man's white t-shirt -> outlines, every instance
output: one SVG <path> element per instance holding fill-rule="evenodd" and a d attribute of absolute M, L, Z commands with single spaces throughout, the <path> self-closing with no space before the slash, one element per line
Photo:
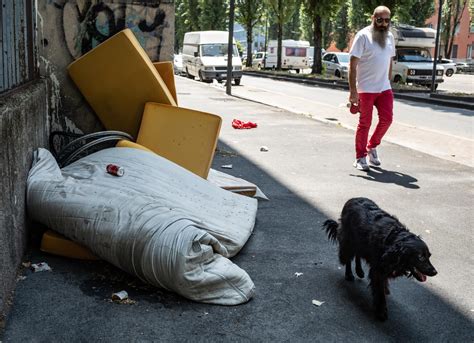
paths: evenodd
<path fill-rule="evenodd" d="M 393 56 L 395 56 L 395 45 L 394 38 L 390 30 L 387 35 L 387 39 L 385 48 L 383 48 L 376 42 L 372 39 L 372 26 L 368 26 L 358 32 L 355 37 L 350 52 L 350 56 L 354 56 L 360 59 L 357 68 L 357 89 L 358 93 L 379 93 L 392 88 L 388 76 L 390 64 Z"/>

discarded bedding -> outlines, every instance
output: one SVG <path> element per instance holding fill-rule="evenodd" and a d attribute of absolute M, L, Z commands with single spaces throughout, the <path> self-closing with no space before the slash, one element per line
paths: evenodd
<path fill-rule="evenodd" d="M 42 223 L 72 240 L 88 247 L 99 257 L 153 285 L 174 291 L 190 299 L 201 302 L 226 305 L 233 305 L 247 302 L 254 294 L 254 285 L 248 274 L 228 259 L 239 251 L 247 241 L 254 227 L 257 208 L 257 200 L 225 191 L 164 158 L 150 152 L 128 148 L 110 148 L 87 156 L 62 169 L 59 168 L 53 156 L 45 149 L 37 149 L 27 185 L 27 205 L 30 218 Z M 120 178 L 106 173 L 106 166 L 111 163 L 122 167 L 126 173 Z"/>

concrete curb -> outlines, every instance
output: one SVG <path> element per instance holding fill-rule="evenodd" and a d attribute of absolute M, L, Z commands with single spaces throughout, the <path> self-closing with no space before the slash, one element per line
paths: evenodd
<path fill-rule="evenodd" d="M 443 106 L 458 108 L 463 109 L 474 110 L 474 103 L 463 101 L 447 99 L 447 96 L 437 97 L 439 96 L 430 97 L 430 93 L 427 92 L 421 96 L 419 95 L 412 95 L 408 93 L 420 94 L 420 92 L 408 91 L 401 91 L 397 90 L 393 92 L 396 99 L 408 100 L 417 102 L 421 102 Z M 286 81 L 303 84 L 315 85 L 324 87 L 348 90 L 349 89 L 347 84 L 336 81 L 326 81 L 306 79 L 297 78 L 289 76 L 271 75 L 255 72 L 244 72 L 244 75 L 266 78 L 270 78 L 275 80 Z"/>

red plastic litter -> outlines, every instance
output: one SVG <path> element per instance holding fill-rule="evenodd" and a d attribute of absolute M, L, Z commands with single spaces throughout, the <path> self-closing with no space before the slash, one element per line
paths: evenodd
<path fill-rule="evenodd" d="M 256 128 L 257 126 L 257 124 L 252 122 L 244 122 L 240 120 L 236 119 L 235 118 L 232 122 L 232 127 L 235 129 L 247 129 Z"/>

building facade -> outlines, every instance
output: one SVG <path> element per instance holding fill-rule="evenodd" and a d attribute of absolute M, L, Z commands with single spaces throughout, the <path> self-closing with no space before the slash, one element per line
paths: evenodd
<path fill-rule="evenodd" d="M 442 56 L 444 57 L 453 59 L 457 61 L 474 60 L 474 22 L 471 14 L 469 10 L 469 0 L 468 0 L 462 14 L 460 22 L 455 30 L 455 34 L 451 56 Z M 427 26 L 436 29 L 438 20 L 438 9 L 439 1 L 436 1 L 435 10 L 435 14 L 427 20 Z M 444 50 L 443 41 L 441 43 L 440 50 L 442 54 Z"/>

